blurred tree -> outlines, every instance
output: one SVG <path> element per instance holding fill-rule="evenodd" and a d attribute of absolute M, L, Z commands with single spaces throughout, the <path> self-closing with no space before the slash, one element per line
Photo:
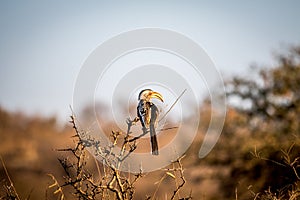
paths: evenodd
<path fill-rule="evenodd" d="M 300 47 L 292 47 L 288 53 L 284 55 L 278 55 L 278 65 L 275 67 L 262 69 L 255 73 L 255 77 L 235 77 L 227 83 L 227 93 L 230 106 L 226 123 L 223 131 L 224 137 L 222 138 L 223 142 L 229 145 L 226 152 L 228 158 L 221 158 L 231 165 L 230 175 L 234 181 L 227 181 L 224 185 L 225 188 L 232 188 L 244 181 L 250 185 L 256 186 L 255 190 L 262 191 L 267 190 L 270 186 L 270 191 L 282 195 L 284 199 L 299 180 L 297 176 L 300 172 L 300 164 L 296 158 L 300 157 L 300 98 Z M 251 151 L 255 158 L 260 158 L 257 162 L 253 161 L 250 152 Z M 292 166 L 290 161 L 295 161 Z"/>
<path fill-rule="evenodd" d="M 299 133 L 300 101 L 300 47 L 293 47 L 291 50 L 289 55 L 279 55 L 278 58 L 279 62 L 277 67 L 263 69 L 258 73 L 258 77 L 254 80 L 246 79 L 243 77 L 236 77 L 227 85 L 229 98 L 238 98 L 240 103 L 239 105 L 232 105 L 241 112 L 248 115 L 250 121 L 256 123 L 250 123 L 253 126 L 261 125 L 256 121 L 263 120 L 273 124 L 276 131 L 282 133 L 290 133 L 294 134 Z"/>

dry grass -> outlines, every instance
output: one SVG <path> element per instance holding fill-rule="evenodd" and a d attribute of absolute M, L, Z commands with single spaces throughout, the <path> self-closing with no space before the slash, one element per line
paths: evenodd
<path fill-rule="evenodd" d="M 268 135 L 264 132 L 250 136 L 247 130 L 247 120 L 236 112 L 230 110 L 224 130 L 217 145 L 207 158 L 199 160 L 196 153 L 202 141 L 201 137 L 196 139 L 184 158 L 179 159 L 166 168 L 156 172 L 131 174 L 119 171 L 116 165 L 112 166 L 109 160 L 104 164 L 98 162 L 88 153 L 78 135 L 78 129 L 65 129 L 67 133 L 55 133 L 57 130 L 46 124 L 53 122 L 39 119 L 34 122 L 29 118 L 10 117 L 10 122 L 4 124 L 5 119 L 0 122 L 4 125 L 0 126 L 1 139 L 0 151 L 3 156 L 6 167 L 2 164 L 0 172 L 0 199 L 119 199 L 182 199 L 186 198 L 205 199 L 299 199 L 299 137 L 292 136 Z M 117 145 L 124 144 L 125 152 L 131 149 L 135 152 L 135 141 L 140 140 L 129 137 L 127 133 L 113 131 L 110 138 Z M 12 148 L 5 149 L 11 141 L 12 147 L 21 144 L 29 144 L 34 141 L 39 145 L 22 146 L 22 149 Z M 62 147 L 59 152 L 50 149 L 58 146 Z M 120 159 L 128 154 L 120 152 Z M 203 120 L 208 110 L 204 109 Z M 24 121 L 29 123 L 24 125 Z M 2 135 L 6 132 L 10 134 Z M 75 137 L 71 137 L 76 132 Z"/>

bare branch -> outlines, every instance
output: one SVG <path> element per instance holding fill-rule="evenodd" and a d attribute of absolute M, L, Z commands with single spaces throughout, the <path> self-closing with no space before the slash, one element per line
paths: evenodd
<path fill-rule="evenodd" d="M 167 115 L 172 109 L 183 95 L 187 90 L 188 89 L 184 89 L 184 90 L 178 97 L 175 101 L 167 111 L 161 118 L 158 122 L 161 122 Z"/>

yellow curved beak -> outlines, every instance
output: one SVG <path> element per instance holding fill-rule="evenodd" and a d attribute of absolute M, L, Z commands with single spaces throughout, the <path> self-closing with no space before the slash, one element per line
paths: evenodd
<path fill-rule="evenodd" d="M 152 91 L 149 96 L 151 97 L 149 98 L 156 98 L 163 102 L 164 102 L 162 95 L 160 93 L 153 91 Z"/>

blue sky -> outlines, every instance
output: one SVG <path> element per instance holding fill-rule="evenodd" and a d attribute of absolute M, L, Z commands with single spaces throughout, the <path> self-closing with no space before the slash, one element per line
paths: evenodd
<path fill-rule="evenodd" d="M 254 63 L 261 65 L 274 65 L 272 52 L 281 50 L 283 45 L 300 44 L 300 1 L 281 1 L 277 0 L 255 1 L 226 1 L 226 5 L 221 1 L 173 1 L 50 1 L 46 2 L 34 1 L 0 1 L 0 106 L 13 111 L 19 110 L 34 114 L 47 115 L 56 115 L 66 121 L 70 113 L 69 106 L 72 102 L 73 87 L 83 62 L 94 49 L 103 42 L 120 33 L 138 28 L 149 27 L 154 27 L 170 29 L 181 33 L 191 38 L 204 48 L 221 72 L 227 76 L 233 74 L 246 74 L 249 66 Z"/>

